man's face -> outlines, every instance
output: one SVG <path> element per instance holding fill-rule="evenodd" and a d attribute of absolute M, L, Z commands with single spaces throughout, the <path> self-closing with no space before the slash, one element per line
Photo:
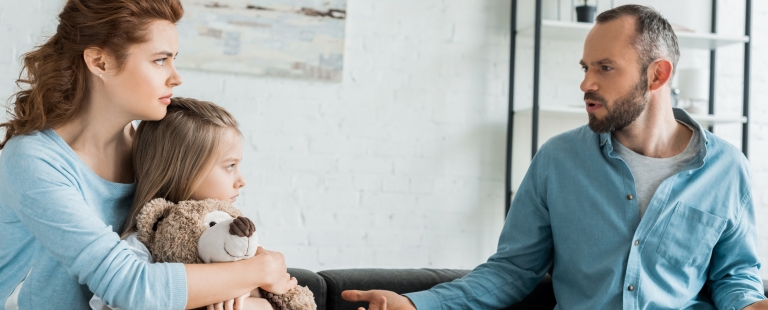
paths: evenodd
<path fill-rule="evenodd" d="M 630 17 L 623 17 L 606 23 L 596 24 L 588 35 L 584 45 L 584 50 L 581 64 L 585 73 L 584 79 L 580 86 L 581 90 L 585 93 L 584 98 L 589 116 L 589 126 L 593 131 L 598 133 L 621 130 L 636 120 L 644 111 L 649 99 L 648 77 L 638 61 L 638 55 L 633 45 L 633 41 L 635 34 L 635 20 Z"/>

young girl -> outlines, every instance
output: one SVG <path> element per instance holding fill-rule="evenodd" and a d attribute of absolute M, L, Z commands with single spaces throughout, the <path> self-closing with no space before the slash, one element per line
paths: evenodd
<path fill-rule="evenodd" d="M 222 108 L 212 103 L 188 98 L 172 98 L 165 117 L 161 120 L 141 122 L 134 137 L 133 164 L 137 182 L 136 192 L 129 216 L 123 228 L 123 236 L 128 243 L 132 245 L 137 255 L 151 261 L 149 250 L 136 238 L 136 218 L 146 203 L 156 198 L 162 198 L 175 203 L 185 200 L 200 200 L 211 198 L 234 203 L 245 183 L 239 169 L 242 156 L 241 134 L 236 121 L 232 115 Z M 227 302 L 235 307 L 242 306 L 249 309 L 273 309 L 264 298 L 248 298 L 247 294 Z M 93 309 L 105 309 L 99 298 L 95 296 L 90 303 Z M 213 309 L 215 305 L 210 305 L 208 309 Z"/>
<path fill-rule="evenodd" d="M 12 112 L 7 122 L 0 124 L 6 135 L 0 143 L 0 309 L 87 309 L 94 293 L 110 304 L 126 309 L 179 309 L 200 307 L 236 298 L 258 287 L 282 294 L 296 285 L 287 273 L 283 255 L 261 249 L 255 257 L 231 263 L 210 264 L 148 263 L 136 257 L 116 231 L 126 219 L 135 191 L 132 150 L 134 132 L 130 124 L 132 120 L 158 120 L 164 118 L 173 88 L 183 83 L 173 64 L 178 48 L 178 35 L 175 24 L 184 13 L 179 0 L 67 0 L 59 16 L 55 33 L 32 51 L 24 55 L 22 73 L 16 83 L 21 89 L 12 98 Z"/>

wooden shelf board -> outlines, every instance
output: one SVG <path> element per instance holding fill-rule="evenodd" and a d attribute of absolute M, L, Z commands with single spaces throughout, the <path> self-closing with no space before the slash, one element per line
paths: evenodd
<path fill-rule="evenodd" d="M 712 49 L 733 44 L 742 44 L 749 41 L 749 37 L 736 35 L 724 35 L 708 33 L 695 33 L 682 32 L 677 33 L 679 46 L 683 48 Z M 594 24 L 590 23 L 579 23 L 550 20 L 542 20 L 542 39 L 572 40 L 580 42 L 583 42 Z M 533 37 L 534 26 L 530 26 L 519 30 L 518 34 L 524 36 Z"/>

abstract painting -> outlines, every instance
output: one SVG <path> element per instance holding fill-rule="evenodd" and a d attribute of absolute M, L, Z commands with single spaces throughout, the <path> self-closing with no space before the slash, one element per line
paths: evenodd
<path fill-rule="evenodd" d="M 182 0 L 185 11 L 184 18 L 178 23 L 179 37 L 179 55 L 176 61 L 177 67 L 211 71 L 238 73 L 263 76 L 340 81 L 342 76 L 346 9 L 346 0 L 226 0 L 216 1 Z"/>

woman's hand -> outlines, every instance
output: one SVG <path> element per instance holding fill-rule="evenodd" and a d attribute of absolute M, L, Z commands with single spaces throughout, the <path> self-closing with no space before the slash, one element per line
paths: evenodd
<path fill-rule="evenodd" d="M 229 309 L 227 302 L 218 305 L 217 301 L 235 298 L 240 295 L 248 293 L 259 287 L 272 293 L 281 295 L 296 287 L 297 281 L 288 274 L 284 258 L 281 253 L 269 251 L 259 247 L 254 257 L 234 262 L 202 264 L 184 264 L 187 276 L 188 298 L 186 308 L 196 308 L 211 305 L 215 309 Z M 231 306 L 236 306 L 233 300 Z"/>
<path fill-rule="evenodd" d="M 764 300 L 756 302 L 742 309 L 745 310 L 759 310 L 768 309 L 768 299 L 764 299 Z"/>
<path fill-rule="evenodd" d="M 283 294 L 297 286 L 297 280 L 287 273 L 287 267 L 285 263 L 284 256 L 280 253 L 266 250 L 259 246 L 254 257 L 247 260 L 256 264 L 254 272 L 262 275 L 261 282 L 258 286 L 266 291 L 279 295 Z"/>
<path fill-rule="evenodd" d="M 246 307 L 245 304 L 246 299 L 250 296 L 250 293 L 237 297 L 237 298 L 207 306 L 206 310 L 243 310 L 250 309 L 250 307 Z"/>

